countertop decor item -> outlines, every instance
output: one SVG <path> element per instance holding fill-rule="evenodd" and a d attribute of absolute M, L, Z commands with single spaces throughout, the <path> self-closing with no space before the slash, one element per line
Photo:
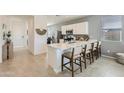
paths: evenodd
<path fill-rule="evenodd" d="M 124 53 L 116 53 L 116 61 L 122 64 L 124 64 Z"/>
<path fill-rule="evenodd" d="M 37 34 L 41 35 L 45 35 L 47 31 L 46 29 L 42 29 L 42 30 L 38 28 L 36 30 Z"/>
<path fill-rule="evenodd" d="M 87 35 L 74 35 L 76 38 L 76 40 L 83 41 L 87 41 L 91 38 Z"/>
<path fill-rule="evenodd" d="M 8 43 L 12 42 L 11 41 L 11 31 L 8 31 L 6 35 L 7 36 L 6 41 Z"/>

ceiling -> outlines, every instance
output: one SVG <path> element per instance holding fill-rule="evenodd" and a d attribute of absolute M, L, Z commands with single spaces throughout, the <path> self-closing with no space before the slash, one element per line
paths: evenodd
<path fill-rule="evenodd" d="M 46 15 L 47 19 L 47 24 L 48 26 L 60 23 L 72 20 L 84 17 L 87 15 Z"/>
<path fill-rule="evenodd" d="M 66 22 L 72 20 L 81 18 L 87 16 L 85 15 L 44 15 L 46 16 L 47 26 L 48 26 L 60 23 Z M 12 15 L 10 16 L 9 14 L 9 17 L 16 18 L 14 17 L 25 20 L 31 17 L 34 17 L 31 15 Z"/>
<path fill-rule="evenodd" d="M 102 19 L 103 24 L 104 23 L 108 23 L 121 22 L 121 16 L 119 15 L 109 15 L 107 16 L 103 16 Z"/>

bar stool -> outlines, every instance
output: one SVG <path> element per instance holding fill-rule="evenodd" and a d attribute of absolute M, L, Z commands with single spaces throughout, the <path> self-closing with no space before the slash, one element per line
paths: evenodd
<path fill-rule="evenodd" d="M 91 44 L 86 44 L 90 47 L 88 49 L 91 53 L 91 57 L 93 63 L 94 61 L 94 55 L 93 51 L 94 47 L 94 43 L 89 43 Z"/>
<path fill-rule="evenodd" d="M 93 54 L 95 55 L 92 55 L 96 57 L 97 60 L 99 56 L 98 50 L 99 52 L 98 45 L 99 47 L 99 42 L 94 42 Z"/>
<path fill-rule="evenodd" d="M 64 69 L 64 67 L 70 71 L 72 72 L 72 77 L 74 77 L 74 72 L 75 72 L 80 69 L 80 72 L 82 72 L 82 68 L 81 57 L 82 50 L 82 46 L 78 46 L 74 48 L 72 48 L 72 52 L 69 52 L 63 53 L 62 58 L 61 70 L 63 71 Z M 78 65 L 80 67 L 75 70 L 74 69 L 74 68 L 74 64 Z M 64 58 L 70 59 L 69 60 L 69 62 L 64 63 Z M 77 64 L 77 59 L 80 59 L 78 63 Z M 66 65 L 70 64 L 70 67 Z"/>
<path fill-rule="evenodd" d="M 86 44 L 88 45 L 84 45 L 82 52 L 81 62 L 84 63 L 85 69 L 87 68 L 87 58 L 90 62 L 90 65 L 92 61 L 91 50 L 91 44 Z M 78 60 L 80 61 L 79 58 Z"/>
<path fill-rule="evenodd" d="M 99 41 L 98 48 L 98 56 L 101 57 L 101 41 Z"/>
<path fill-rule="evenodd" d="M 85 45 L 83 53 L 82 52 L 84 61 L 86 64 L 86 60 L 87 58 L 90 62 L 90 65 L 92 63 L 93 59 L 92 60 L 93 56 L 92 58 L 92 52 L 93 44 L 92 43 L 88 44 Z M 86 68 L 86 67 L 85 66 L 85 68 Z"/>

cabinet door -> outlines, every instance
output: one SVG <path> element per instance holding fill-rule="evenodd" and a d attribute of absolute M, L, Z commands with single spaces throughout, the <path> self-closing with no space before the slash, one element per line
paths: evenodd
<path fill-rule="evenodd" d="M 82 27 L 82 23 L 78 23 L 77 25 L 76 23 L 76 30 L 75 34 L 83 34 Z"/>
<path fill-rule="evenodd" d="M 82 28 L 83 34 L 88 34 L 88 22 L 83 22 L 82 24 Z"/>
<path fill-rule="evenodd" d="M 66 30 L 72 30 L 73 29 L 72 25 L 67 25 L 66 28 Z"/>
<path fill-rule="evenodd" d="M 66 34 L 66 26 L 62 26 L 61 28 L 62 32 L 62 34 Z"/>
<path fill-rule="evenodd" d="M 67 25 L 67 30 L 73 30 L 73 34 L 75 34 L 75 27 L 76 29 L 75 24 L 70 24 L 72 25 Z"/>
<path fill-rule="evenodd" d="M 88 22 L 84 22 L 76 24 L 76 34 L 88 34 Z"/>
<path fill-rule="evenodd" d="M 72 24 L 73 30 L 73 34 L 76 34 L 77 33 L 76 28 L 76 24 Z"/>

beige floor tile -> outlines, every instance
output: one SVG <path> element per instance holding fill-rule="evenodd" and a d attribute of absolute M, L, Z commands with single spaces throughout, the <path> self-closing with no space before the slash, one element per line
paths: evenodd
<path fill-rule="evenodd" d="M 34 56 L 31 54 L 25 49 L 19 49 L 15 51 L 14 55 L 14 59 L 11 59 L 6 61 L 1 64 L 0 65 L 0 76 L 3 77 L 35 77 L 66 77 L 70 77 L 71 75 L 72 74 L 68 71 L 67 70 L 63 72 L 56 74 L 51 67 L 47 66 L 45 62 L 46 62 L 46 54 L 38 55 L 39 56 Z M 106 58 L 100 58 L 93 63 L 90 65 L 89 63 L 87 69 L 84 69 L 83 67 L 83 71 L 82 73 L 78 72 L 74 75 L 76 76 L 85 77 L 113 77 L 124 76 L 124 72 L 123 74 L 124 69 L 124 65 L 116 63 L 114 60 Z"/>

